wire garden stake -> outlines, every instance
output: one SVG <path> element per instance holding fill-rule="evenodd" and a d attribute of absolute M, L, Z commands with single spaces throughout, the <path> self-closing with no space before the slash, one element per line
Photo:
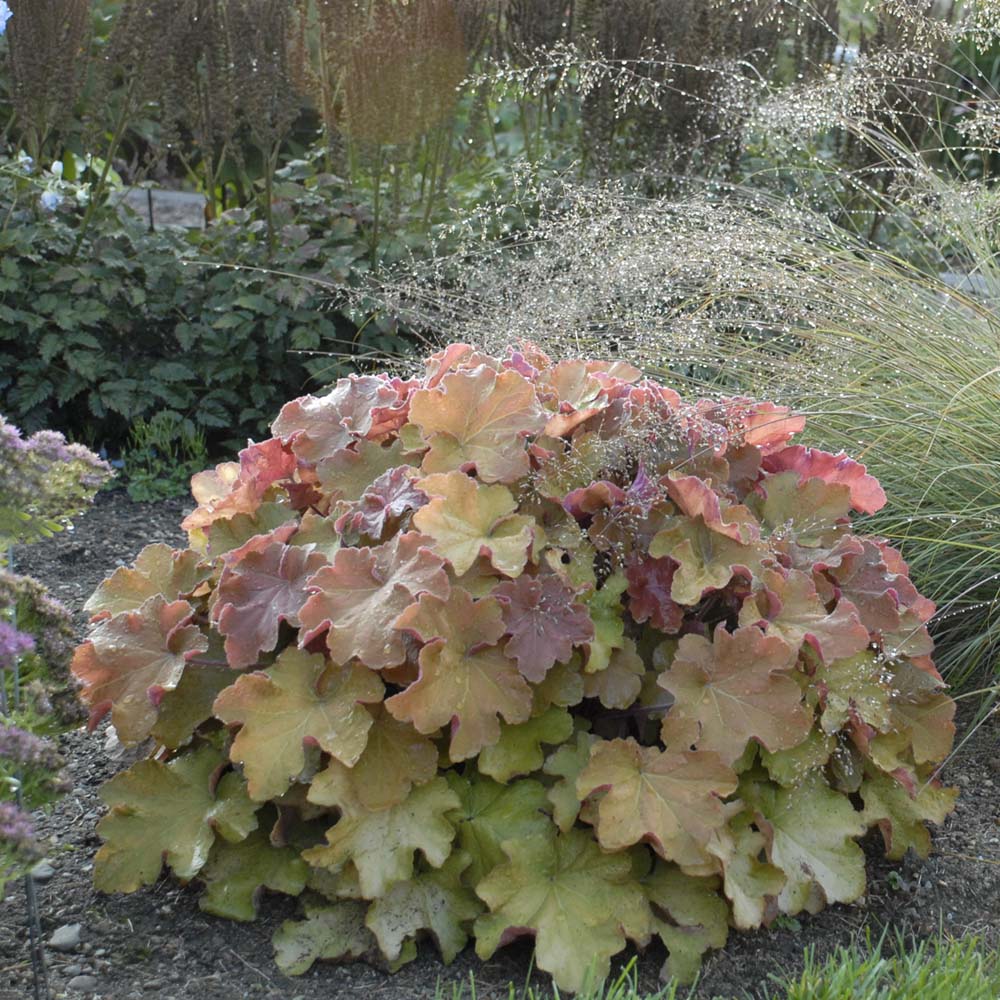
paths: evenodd
<path fill-rule="evenodd" d="M 23 878 L 25 892 L 30 955 L 33 977 L 33 1000 L 52 1000 L 48 981 L 42 942 L 39 907 L 33 879 L 29 871 Z M 14 711 L 20 708 L 20 657 L 15 655 L 13 666 L 12 702 Z M 10 716 L 5 683 L 0 685 L 0 712 L 5 716 Z M 19 773 L 16 800 L 19 809 L 24 807 L 21 783 L 23 775 Z M 7 546 L 6 565 L 13 573 L 14 567 L 13 546 Z M 12 626 L 17 627 L 17 609 L 14 605 Z"/>

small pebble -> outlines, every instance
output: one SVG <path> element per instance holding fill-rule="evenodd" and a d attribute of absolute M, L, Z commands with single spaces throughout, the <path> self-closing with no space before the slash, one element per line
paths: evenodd
<path fill-rule="evenodd" d="M 80 942 L 82 926 L 78 923 L 61 925 L 54 931 L 47 944 L 52 949 L 63 952 L 70 952 L 76 949 Z"/>
<path fill-rule="evenodd" d="M 39 883 L 44 883 L 52 879 L 56 873 L 56 870 L 48 859 L 43 859 L 33 866 L 30 872 L 32 880 Z"/>
<path fill-rule="evenodd" d="M 73 977 L 81 974 L 84 971 L 80 965 L 72 964 L 63 968 L 62 972 L 65 977 Z"/>
<path fill-rule="evenodd" d="M 96 992 L 99 983 L 95 977 L 88 975 L 79 975 L 69 981 L 67 988 L 71 991 L 82 993 L 91 993 Z"/>

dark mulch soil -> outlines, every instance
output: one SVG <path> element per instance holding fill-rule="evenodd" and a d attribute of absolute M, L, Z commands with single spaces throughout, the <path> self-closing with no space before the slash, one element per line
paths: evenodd
<path fill-rule="evenodd" d="M 523 983 L 530 961 L 530 947 L 522 942 L 483 964 L 469 948 L 450 968 L 443 967 L 430 946 L 423 948 L 419 959 L 392 977 L 370 967 L 321 965 L 297 980 L 284 977 L 272 963 L 270 937 L 279 922 L 295 914 L 295 902 L 277 896 L 266 898 L 257 924 L 237 924 L 207 916 L 197 908 L 198 891 L 167 880 L 128 896 L 103 897 L 91 888 L 92 855 L 100 843 L 93 830 L 103 808 L 97 793 L 100 785 L 128 762 L 105 754 L 102 734 L 68 731 L 61 743 L 75 787 L 39 825 L 56 875 L 37 885 L 45 937 L 62 924 L 82 924 L 81 944 L 72 952 L 46 951 L 53 996 L 81 996 L 67 985 L 77 975 L 96 979 L 96 997 L 124 1000 L 142 998 L 217 1000 L 325 1000 L 361 996 L 374 1000 L 421 1000 L 433 997 L 439 980 L 449 988 L 475 972 L 479 999 L 506 998 L 508 982 Z M 920 937 L 942 929 L 949 933 L 976 932 L 996 945 L 1000 929 L 1000 721 L 994 717 L 961 745 L 944 776 L 963 788 L 957 811 L 935 835 L 935 852 L 928 862 L 885 863 L 877 837 L 869 837 L 870 881 L 868 897 L 858 905 L 834 907 L 781 928 L 732 935 L 726 950 L 708 957 L 697 998 L 765 997 L 773 973 L 800 967 L 803 949 L 812 945 L 820 955 L 887 926 Z M 15 554 L 18 570 L 40 577 L 83 623 L 82 604 L 103 576 L 131 560 L 150 541 L 185 542 L 178 526 L 188 505 L 184 500 L 139 505 L 117 492 L 103 495 L 74 530 Z M 0 910 L 0 1000 L 31 996 L 23 890 L 17 883 Z M 664 950 L 653 946 L 639 961 L 643 985 L 654 990 Z"/>

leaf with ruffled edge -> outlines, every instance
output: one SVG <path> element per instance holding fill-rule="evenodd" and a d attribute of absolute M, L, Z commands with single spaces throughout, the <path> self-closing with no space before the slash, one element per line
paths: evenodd
<path fill-rule="evenodd" d="M 386 700 L 386 708 L 398 719 L 412 723 L 418 731 L 427 734 L 451 725 L 450 758 L 456 762 L 476 755 L 485 747 L 496 743 L 500 736 L 499 716 L 512 725 L 526 721 L 531 713 L 532 691 L 513 663 L 495 643 L 504 633 L 500 603 L 488 597 L 474 602 L 468 593 L 456 586 L 447 601 L 426 594 L 395 621 L 397 629 L 411 632 L 425 643 L 419 655 L 419 677 L 404 690 Z"/>
<path fill-rule="evenodd" d="M 191 549 L 175 550 L 161 542 L 146 546 L 139 554 L 130 568 L 120 567 L 100 584 L 84 605 L 84 609 L 93 617 L 110 617 L 125 611 L 136 611 L 149 598 L 159 595 L 169 602 L 191 595 L 212 573 L 212 566 L 203 562 L 201 554 Z"/>
<path fill-rule="evenodd" d="M 640 624 L 648 622 L 650 626 L 666 633 L 676 633 L 683 624 L 685 609 L 671 598 L 673 579 L 679 565 L 669 558 L 646 558 L 638 553 L 631 553 L 625 570 L 628 587 L 628 608 L 633 620 Z"/>
<path fill-rule="evenodd" d="M 942 692 L 943 684 L 934 676 L 906 662 L 896 666 L 889 684 L 892 692 L 890 703 L 891 732 L 908 734 L 916 764 L 940 762 L 946 758 L 952 747 L 955 734 L 954 720 L 956 705 L 953 699 Z"/>
<path fill-rule="evenodd" d="M 341 818 L 326 834 L 327 844 L 308 849 L 301 855 L 309 864 L 338 871 L 351 861 L 357 869 L 361 891 L 367 900 L 382 897 L 394 884 L 410 880 L 414 870 L 414 854 L 418 849 L 432 867 L 440 868 L 448 858 L 456 830 L 446 816 L 460 806 L 460 800 L 442 776 L 426 784 L 415 787 L 404 801 L 385 810 Z"/>
<path fill-rule="evenodd" d="M 372 710 L 373 721 L 363 753 L 354 765 L 349 767 L 334 758 L 313 780 L 308 795 L 309 801 L 321 805 L 331 805 L 350 811 L 359 809 L 373 811 L 389 808 L 404 801 L 413 786 L 425 783 L 435 776 L 438 766 L 438 750 L 431 740 L 415 731 L 409 724 L 398 721 L 380 705 Z"/>
<path fill-rule="evenodd" d="M 777 914 L 777 899 L 786 883 L 786 876 L 781 870 L 762 858 L 767 841 L 763 834 L 753 827 L 749 815 L 744 814 L 733 819 L 727 827 L 719 831 L 707 845 L 707 849 L 722 865 L 725 897 L 730 900 L 733 926 L 742 929 L 754 929 L 767 922 Z"/>
<path fill-rule="evenodd" d="M 806 641 L 826 663 L 854 656 L 867 648 L 870 638 L 855 609 L 847 600 L 840 600 L 832 612 L 828 613 L 809 574 L 796 570 L 768 569 L 763 572 L 758 589 L 744 601 L 739 617 L 740 626 L 760 625 L 768 635 L 778 635 L 793 649 L 798 650 Z"/>
<path fill-rule="evenodd" d="M 759 573 L 764 549 L 755 538 L 756 525 L 749 511 L 743 507 L 732 507 L 722 512 L 721 522 L 726 531 L 714 530 L 700 515 L 693 518 L 677 518 L 654 536 L 649 545 L 649 555 L 658 559 L 668 557 L 677 564 L 671 585 L 670 598 L 679 604 L 692 606 L 698 603 L 706 592 L 724 588 L 737 572 L 749 576 Z M 735 539 L 729 530 L 738 527 L 743 541 Z"/>
<path fill-rule="evenodd" d="M 465 874 L 468 884 L 475 886 L 494 868 L 507 860 L 500 845 L 509 840 L 518 841 L 551 831 L 551 822 L 547 814 L 549 806 L 544 785 L 527 777 L 505 786 L 472 772 L 467 777 L 450 770 L 446 775 L 449 785 L 460 800 L 460 805 L 446 816 L 457 830 L 457 842 L 472 860 Z"/>
<path fill-rule="evenodd" d="M 563 745 L 546 759 L 542 772 L 558 779 L 545 792 L 553 810 L 553 819 L 561 832 L 565 833 L 576 823 L 583 802 L 577 791 L 577 779 L 589 763 L 592 746 L 598 741 L 597 737 L 585 731 L 578 731 L 574 742 Z"/>
<path fill-rule="evenodd" d="M 699 749 L 714 751 L 728 764 L 740 758 L 752 738 L 771 751 L 790 748 L 805 740 L 812 726 L 812 717 L 802 703 L 802 689 L 791 675 L 796 653 L 778 636 L 765 636 L 756 626 L 744 627 L 730 634 L 721 623 L 716 629 L 713 641 L 694 634 L 682 637 L 670 667 L 659 676 L 658 684 L 670 692 L 675 700 L 666 717 L 668 721 L 673 717 L 696 721 L 700 727 Z"/>
<path fill-rule="evenodd" d="M 714 877 L 694 877 L 669 864 L 658 862 L 654 870 L 643 882 L 643 888 L 654 909 L 654 928 L 668 950 L 669 956 L 661 972 L 661 979 L 668 980 L 672 978 L 683 984 L 690 984 L 696 979 L 701 967 L 703 952 L 724 947 L 728 936 L 729 907 L 719 893 L 719 880 Z"/>
<path fill-rule="evenodd" d="M 927 858 L 931 847 L 931 838 L 925 824 L 929 821 L 939 826 L 954 808 L 958 795 L 958 788 L 947 788 L 932 780 L 920 781 L 911 794 L 905 787 L 890 776 L 872 771 L 867 775 L 861 786 L 860 793 L 864 803 L 863 822 L 869 826 L 878 826 L 882 834 L 888 858 L 900 861 L 911 847 L 919 857 Z"/>
<path fill-rule="evenodd" d="M 779 896 L 781 911 L 793 916 L 803 909 L 817 913 L 824 903 L 853 902 L 865 893 L 865 856 L 856 841 L 868 829 L 860 813 L 855 810 L 846 796 L 831 789 L 821 774 L 813 773 L 795 788 L 780 788 L 752 780 L 740 783 L 740 795 L 755 812 L 757 823 L 767 839 L 769 860 L 785 874 L 787 881 Z M 821 896 L 814 891 L 818 886 Z"/>
<path fill-rule="evenodd" d="M 180 879 L 191 879 L 205 866 L 217 833 L 229 841 L 244 840 L 257 825 L 255 813 L 258 805 L 249 799 L 242 777 L 231 771 L 216 782 L 216 776 L 226 761 L 214 747 L 204 746 L 195 751 L 178 755 L 165 764 L 152 759 L 141 760 L 103 785 L 99 794 L 111 811 L 98 823 L 97 832 L 105 842 L 94 859 L 94 885 L 103 892 L 130 892 L 156 881 L 165 862 Z"/>
<path fill-rule="evenodd" d="M 363 922 L 369 905 L 364 901 L 343 900 L 333 904 L 311 901 L 305 905 L 305 919 L 300 921 L 285 920 L 273 936 L 275 962 L 281 971 L 290 976 L 305 974 L 316 961 L 325 960 L 336 961 L 358 959 L 372 952 L 376 946 L 375 938 Z"/>
<path fill-rule="evenodd" d="M 589 970 L 598 982 L 609 974 L 610 957 L 624 949 L 627 937 L 644 945 L 651 932 L 651 911 L 640 885 L 633 876 L 633 861 L 628 852 L 605 854 L 586 831 L 572 830 L 567 833 L 505 841 L 504 850 L 510 860 L 492 871 L 476 888 L 477 894 L 489 905 L 491 913 L 481 916 L 475 923 L 476 951 L 480 958 L 490 958 L 498 948 L 523 935 L 534 934 L 537 966 L 552 975 L 559 990 L 579 991 Z"/>
<path fill-rule="evenodd" d="M 297 468 L 297 459 L 278 439 L 270 440 L 250 445 L 239 453 L 239 463 L 224 463 L 191 477 L 191 491 L 199 506 L 180 525 L 194 537 L 205 532 L 213 523 L 241 514 L 254 515 L 271 486 L 292 481 Z"/>
<path fill-rule="evenodd" d="M 629 708 L 636 702 L 642 687 L 643 678 L 646 672 L 644 662 L 637 653 L 634 641 L 629 638 L 623 638 L 621 648 L 612 650 L 606 667 L 596 673 L 583 674 L 584 695 L 589 698 L 597 698 L 606 709 L 624 710 Z"/>
<path fill-rule="evenodd" d="M 314 464 L 333 455 L 357 440 L 365 438 L 372 429 L 374 408 L 388 406 L 397 400 L 397 391 L 387 380 L 374 376 L 352 376 L 338 381 L 333 390 L 321 397 L 308 395 L 285 404 L 272 425 L 272 434 L 289 444 L 298 458 Z"/>
<path fill-rule="evenodd" d="M 191 621 L 195 610 L 186 600 L 168 602 L 160 595 L 146 600 L 136 612 L 127 611 L 100 622 L 91 632 L 90 638 L 75 650 L 71 668 L 73 675 L 82 683 L 81 698 L 91 709 L 89 724 L 91 731 L 109 711 L 118 736 L 124 743 L 138 743 L 148 736 L 157 719 L 159 702 L 164 692 L 177 687 L 189 661 L 208 648 L 208 640 Z"/>
<path fill-rule="evenodd" d="M 294 848 L 274 846 L 265 831 L 257 830 L 239 843 L 230 843 L 217 840 L 212 849 L 208 862 L 199 874 L 207 886 L 199 901 L 200 909 L 216 916 L 239 921 L 256 920 L 259 897 L 264 889 L 294 896 L 300 895 L 306 884 L 308 867 Z"/>
<path fill-rule="evenodd" d="M 618 572 L 607 578 L 600 589 L 590 591 L 583 598 L 593 623 L 594 636 L 588 647 L 588 653 L 584 668 L 586 673 L 593 673 L 607 669 L 613 652 L 625 647 L 624 624 L 624 607 L 622 603 L 622 596 L 628 586 L 624 574 Z"/>
<path fill-rule="evenodd" d="M 515 482 L 527 475 L 530 467 L 525 439 L 544 430 L 547 415 L 539 405 L 533 384 L 515 371 L 496 372 L 485 364 L 472 370 L 458 371 L 445 376 L 436 388 L 418 390 L 411 398 L 409 421 L 420 430 L 430 449 L 422 461 L 425 473 L 441 473 L 474 467 L 478 478 L 484 482 Z"/>
<path fill-rule="evenodd" d="M 307 645 L 325 631 L 327 646 L 333 659 L 344 663 L 355 656 L 371 670 L 400 665 L 406 660 L 406 652 L 402 635 L 390 627 L 394 619 L 426 592 L 440 598 L 447 597 L 450 587 L 443 560 L 428 548 L 431 540 L 417 531 L 396 536 L 382 545 L 368 549 L 345 548 L 337 552 L 331 565 L 320 569 L 309 582 L 313 593 L 298 614 L 302 625 L 300 645 Z"/>
<path fill-rule="evenodd" d="M 225 639 L 225 653 L 230 666 L 237 669 L 255 665 L 262 652 L 271 652 L 277 644 L 281 622 L 297 627 L 300 623 L 298 615 L 309 594 L 307 583 L 318 569 L 328 563 L 321 553 L 283 543 L 291 533 L 281 527 L 276 535 L 258 536 L 229 554 L 217 586 L 212 617 Z"/>
<path fill-rule="evenodd" d="M 737 788 L 736 774 L 714 753 L 698 751 L 677 753 L 641 746 L 632 738 L 597 742 L 591 749 L 590 761 L 577 780 L 577 793 L 581 800 L 597 792 L 603 793 L 597 804 L 596 830 L 601 847 L 614 851 L 646 840 L 665 858 L 670 859 L 687 849 L 689 838 L 702 845 L 727 820 L 722 800 Z"/>
<path fill-rule="evenodd" d="M 164 747 L 176 749 L 190 741 L 195 732 L 202 724 L 213 717 L 213 707 L 215 699 L 221 691 L 233 683 L 234 675 L 232 669 L 226 665 L 197 663 L 185 670 L 176 688 L 165 692 L 160 702 L 157 719 L 149 735 Z"/>
<path fill-rule="evenodd" d="M 792 534 L 798 546 L 813 547 L 821 544 L 825 535 L 833 529 L 846 526 L 850 508 L 850 487 L 842 483 L 828 483 L 817 477 L 801 481 L 795 471 L 766 474 L 758 487 L 766 497 L 761 504 L 761 522 L 777 535 Z"/>
<path fill-rule="evenodd" d="M 316 473 L 320 488 L 330 500 L 353 502 L 359 500 L 367 488 L 386 472 L 407 464 L 407 454 L 403 441 L 396 439 L 389 444 L 362 440 L 323 459 L 317 464 Z"/>
<path fill-rule="evenodd" d="M 816 670 L 814 681 L 820 693 L 822 710 L 821 727 L 824 733 L 833 734 L 853 722 L 863 723 L 879 731 L 886 731 L 890 724 L 890 705 L 891 689 L 885 668 L 876 655 L 867 650 L 850 657 L 819 665 Z"/>
<path fill-rule="evenodd" d="M 435 942 L 446 965 L 451 963 L 468 942 L 468 930 L 472 922 L 485 908 L 473 891 L 462 884 L 462 877 L 471 860 L 467 852 L 457 851 L 451 855 L 441 868 L 418 874 L 413 879 L 393 885 L 386 894 L 373 902 L 366 916 L 366 924 L 375 936 L 384 956 L 391 961 L 400 959 L 405 941 L 415 939 L 420 932 L 427 931 Z"/>
<path fill-rule="evenodd" d="M 503 485 L 483 486 L 460 471 L 427 477 L 418 481 L 416 486 L 433 499 L 413 516 L 414 526 L 432 540 L 432 548 L 437 554 L 451 563 L 457 576 L 466 573 L 481 555 L 487 557 L 495 569 L 511 577 L 517 577 L 526 565 L 534 535 L 534 518 L 516 513 L 517 502 L 510 491 Z"/>
<path fill-rule="evenodd" d="M 516 580 L 502 583 L 492 591 L 492 596 L 502 603 L 506 630 L 510 638 L 505 648 L 506 654 L 516 660 L 521 673 L 530 681 L 540 682 L 557 661 L 569 661 L 575 646 L 590 642 L 594 636 L 594 627 L 586 608 L 576 601 L 576 594 L 554 573 L 534 577 L 522 575 Z"/>
<path fill-rule="evenodd" d="M 269 671 L 244 675 L 217 697 L 214 708 L 216 716 L 225 724 L 242 726 L 229 751 L 232 760 L 243 764 L 252 797 L 261 802 L 282 795 L 306 764 L 305 744 L 317 745 L 348 766 L 356 762 L 365 748 L 372 717 L 363 704 L 380 702 L 385 688 L 378 676 L 359 664 L 339 665 L 293 648 L 284 651 Z"/>
<path fill-rule="evenodd" d="M 553 746 L 563 743 L 572 736 L 574 728 L 572 716 L 565 708 L 552 707 L 541 714 L 517 725 L 502 724 L 499 741 L 491 746 L 484 747 L 477 759 L 478 770 L 503 784 L 518 775 L 530 774 L 542 767 L 545 757 L 542 744 Z"/>
<path fill-rule="evenodd" d="M 798 475 L 800 483 L 812 478 L 818 478 L 828 483 L 840 483 L 848 486 L 851 506 L 858 512 L 872 514 L 884 507 L 887 501 L 886 494 L 875 477 L 867 474 L 866 466 L 847 457 L 845 453 L 834 454 L 816 449 L 796 445 L 787 447 L 765 456 L 762 465 L 763 469 L 771 474 L 793 470 Z"/>
<path fill-rule="evenodd" d="M 380 541 L 388 524 L 397 524 L 406 513 L 417 510 L 428 502 L 428 495 L 414 485 L 416 471 L 407 466 L 401 466 L 383 473 L 368 486 L 357 501 L 335 521 L 337 533 L 357 538 L 366 537 Z"/>

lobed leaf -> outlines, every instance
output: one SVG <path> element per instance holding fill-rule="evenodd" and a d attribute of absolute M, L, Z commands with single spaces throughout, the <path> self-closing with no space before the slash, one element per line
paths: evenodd
<path fill-rule="evenodd" d="M 101 583 L 84 605 L 84 609 L 93 617 L 110 617 L 126 611 L 137 611 L 146 600 L 158 595 L 170 602 L 189 596 L 212 575 L 212 566 L 203 563 L 199 553 L 189 549 L 180 551 L 160 542 L 147 546 L 141 551 L 130 568 L 120 567 Z"/>
<path fill-rule="evenodd" d="M 417 531 L 396 536 L 382 545 L 367 549 L 345 548 L 337 552 L 331 565 L 322 568 L 312 577 L 309 586 L 313 592 L 299 613 L 302 628 L 300 645 L 307 645 L 326 632 L 326 644 L 332 658 L 342 663 L 356 657 L 372 670 L 396 666 L 406 661 L 402 634 L 388 626 L 423 593 L 446 598 L 450 588 L 443 561 L 427 547 L 431 540 Z"/>
<path fill-rule="evenodd" d="M 426 642 L 419 655 L 419 676 L 401 692 L 386 700 L 386 708 L 398 719 L 412 723 L 418 731 L 427 734 L 450 724 L 451 732 L 449 755 L 454 762 L 471 758 L 500 739 L 499 715 L 509 723 L 526 722 L 532 707 L 532 691 L 515 666 L 499 647 L 492 645 L 503 633 L 500 605 L 490 597 L 474 602 L 467 592 L 456 586 L 447 601 L 428 594 L 396 621 L 397 628 L 412 631 Z"/>
<path fill-rule="evenodd" d="M 375 899 L 384 895 L 395 884 L 409 880 L 413 876 L 415 851 L 419 850 L 432 867 L 440 868 L 449 856 L 456 830 L 446 815 L 461 804 L 458 797 L 441 776 L 415 788 L 403 802 L 381 811 L 342 817 L 326 834 L 327 844 L 305 850 L 301 856 L 310 864 L 338 871 L 351 861 L 357 870 L 361 892 L 366 899 Z"/>
<path fill-rule="evenodd" d="M 499 947 L 524 934 L 534 935 L 537 967 L 551 974 L 559 990 L 579 991 L 589 970 L 598 981 L 608 975 L 611 956 L 624 949 L 626 937 L 644 945 L 653 927 L 650 910 L 640 885 L 634 877 L 632 860 L 627 853 L 607 854 L 584 831 L 575 829 L 567 833 L 508 840 L 503 846 L 509 862 L 496 867 L 475 889 L 491 910 L 475 922 L 476 952 L 482 958 L 490 958 Z"/>
<path fill-rule="evenodd" d="M 534 536 L 534 522 L 532 518 L 514 513 L 518 505 L 509 490 L 503 485 L 482 486 L 461 471 L 425 477 L 417 482 L 419 489 L 433 498 L 414 515 L 414 526 L 431 539 L 431 546 L 438 555 L 449 562 L 458 576 L 467 572 L 481 555 L 487 558 L 496 570 L 510 577 L 517 577 L 525 567 Z"/>
<path fill-rule="evenodd" d="M 270 671 L 242 676 L 216 698 L 214 712 L 225 725 L 241 725 L 230 749 L 230 759 L 243 765 L 251 797 L 260 802 L 282 795 L 306 764 L 305 745 L 314 743 L 348 766 L 355 764 L 364 750 L 373 719 L 363 704 L 380 702 L 384 689 L 379 677 L 359 664 L 340 666 L 319 655 L 312 655 L 291 648 L 282 653 Z"/>
<path fill-rule="evenodd" d="M 237 669 L 255 665 L 262 652 L 270 652 L 277 647 L 280 623 L 287 622 L 296 628 L 299 624 L 299 613 L 308 596 L 307 583 L 319 568 L 327 564 L 325 556 L 308 548 L 284 544 L 289 533 L 280 529 L 275 534 L 257 536 L 229 554 L 217 586 L 213 617 L 221 634 L 226 637 L 225 652 L 230 666 Z"/>
<path fill-rule="evenodd" d="M 474 468 L 479 479 L 486 483 L 512 483 L 524 477 L 530 471 L 525 439 L 544 430 L 546 419 L 531 382 L 515 371 L 497 372 L 485 364 L 471 370 L 458 371 L 444 376 L 437 387 L 415 391 L 411 401 L 409 418 L 431 448 L 422 460 L 425 473 L 440 473 Z"/>
<path fill-rule="evenodd" d="M 610 851 L 619 850 L 645 840 L 665 859 L 683 858 L 691 853 L 689 841 L 703 845 L 727 820 L 722 800 L 737 788 L 737 775 L 714 753 L 701 751 L 677 753 L 642 746 L 632 738 L 597 742 L 591 748 L 590 760 L 577 779 L 577 794 L 581 800 L 596 792 L 604 793 L 597 803 L 596 833 L 601 846 Z"/>
<path fill-rule="evenodd" d="M 125 611 L 99 622 L 90 633 L 90 639 L 76 649 L 71 666 L 72 673 L 81 683 L 80 698 L 91 708 L 89 726 L 92 730 L 109 711 L 119 737 L 125 743 L 139 743 L 148 736 L 157 720 L 159 702 L 165 692 L 178 687 L 189 660 L 208 649 L 208 640 L 192 622 L 194 607 L 184 600 L 168 602 L 158 594 L 146 600 L 137 611 Z"/>
<path fill-rule="evenodd" d="M 791 748 L 804 740 L 811 730 L 812 718 L 802 703 L 802 690 L 790 673 L 795 664 L 795 652 L 778 636 L 767 636 L 754 626 L 741 627 L 731 634 L 720 623 L 711 642 L 698 634 L 683 636 L 671 666 L 659 676 L 658 684 L 673 695 L 675 700 L 665 721 L 678 719 L 696 722 L 700 732 L 697 747 L 718 753 L 727 764 L 740 758 L 750 740 L 755 740 L 771 751 Z"/>
<path fill-rule="evenodd" d="M 200 873 L 206 887 L 199 901 L 201 910 L 217 916 L 240 921 L 256 920 L 259 898 L 264 888 L 296 897 L 305 889 L 308 867 L 294 848 L 274 846 L 264 831 L 258 829 L 243 840 L 233 843 L 218 839 L 213 846 L 207 863 Z"/>
<path fill-rule="evenodd" d="M 243 779 L 231 771 L 216 782 L 218 771 L 225 766 L 225 759 L 212 746 L 205 746 L 178 756 L 166 764 L 151 759 L 141 760 L 110 780 L 101 788 L 101 799 L 112 809 L 98 824 L 98 833 L 105 842 L 95 856 L 95 886 L 104 892 L 129 892 L 156 881 L 165 862 L 180 879 L 191 879 L 205 867 L 217 832 L 230 842 L 244 839 L 257 827 L 256 804 L 249 799 Z"/>

